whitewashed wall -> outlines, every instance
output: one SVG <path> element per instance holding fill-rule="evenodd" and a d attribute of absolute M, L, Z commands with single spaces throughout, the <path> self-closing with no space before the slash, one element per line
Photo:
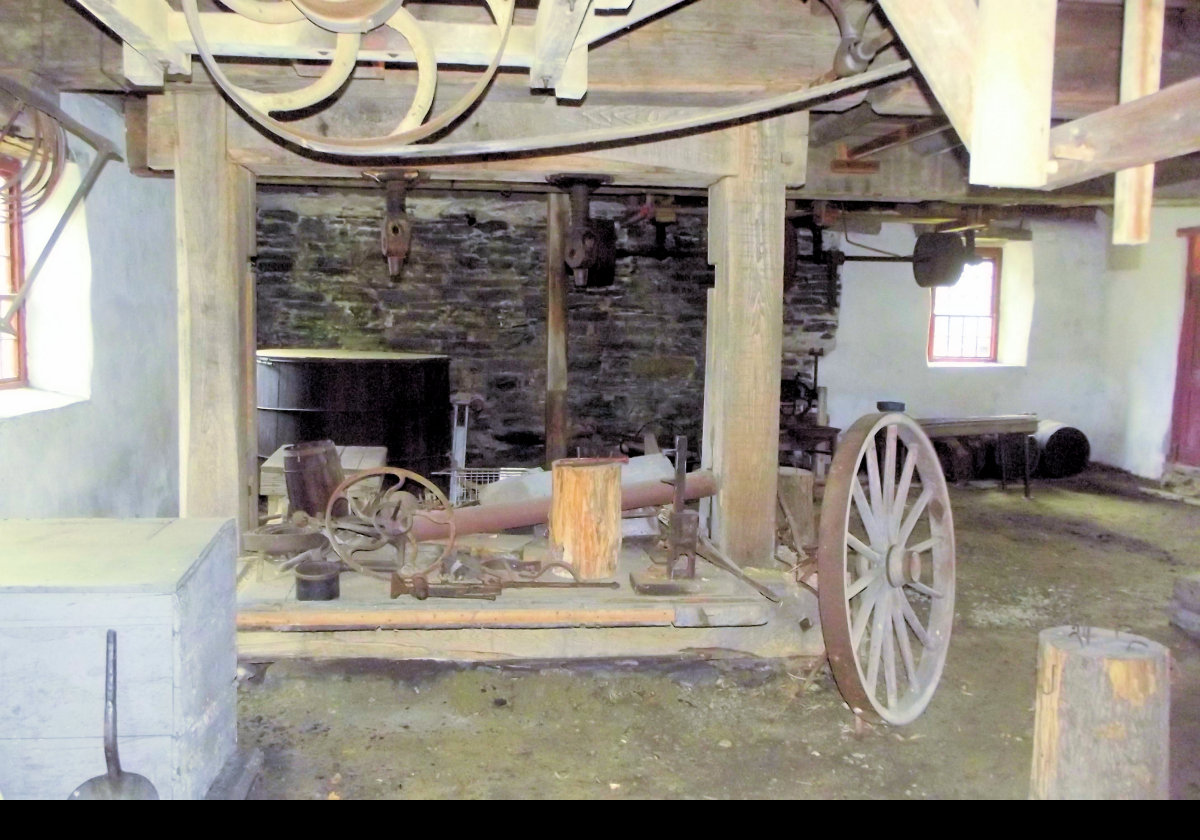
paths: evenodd
<path fill-rule="evenodd" d="M 109 162 L 85 202 L 86 236 L 68 242 L 38 282 L 70 294 L 89 294 L 89 284 L 71 272 L 90 275 L 90 301 L 82 316 L 90 315 L 90 337 L 77 328 L 72 331 L 89 346 L 75 348 L 63 341 L 63 351 L 90 366 L 90 382 L 70 388 L 56 406 L 6 417 L 0 403 L 0 517 L 83 516 L 174 516 L 178 511 L 177 379 L 174 204 L 172 180 L 134 177 L 123 162 Z M 81 95 L 63 95 L 61 105 L 72 116 L 123 148 L 124 124 L 122 116 L 97 99 Z M 0 402 L 21 400 L 13 391 L 0 391 Z M 72 297 L 64 308 L 72 319 L 79 308 Z M 51 398 L 14 407 L 23 411 L 28 405 L 56 405 Z"/>
<path fill-rule="evenodd" d="M 1094 460 L 1158 478 L 1166 451 L 1183 296 L 1184 249 L 1175 229 L 1200 223 L 1200 208 L 1155 210 L 1153 242 L 1138 249 L 1109 246 L 1107 218 L 1099 214 L 1095 223 L 1033 222 L 1033 307 L 1026 364 L 979 367 L 935 367 L 925 362 L 930 293 L 916 286 L 908 264 L 847 263 L 843 270 L 842 308 L 836 348 L 822 364 L 822 382 L 829 387 L 831 423 L 844 428 L 882 399 L 904 401 L 915 416 L 991 414 L 1030 412 L 1080 427 L 1090 438 Z M 887 225 L 879 235 L 851 237 L 872 247 L 910 254 L 915 238 L 909 226 Z M 868 252 L 846 244 L 847 254 Z"/>

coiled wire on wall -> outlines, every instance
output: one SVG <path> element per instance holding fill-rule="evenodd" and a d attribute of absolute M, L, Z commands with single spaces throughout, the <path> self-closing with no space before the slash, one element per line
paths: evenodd
<path fill-rule="evenodd" d="M 0 193 L 10 197 L 9 201 L 0 201 L 0 221 L 7 221 L 14 211 L 23 219 L 42 206 L 58 186 L 67 158 L 67 134 L 61 123 L 52 116 L 9 93 L 0 90 L 0 179 Z"/>

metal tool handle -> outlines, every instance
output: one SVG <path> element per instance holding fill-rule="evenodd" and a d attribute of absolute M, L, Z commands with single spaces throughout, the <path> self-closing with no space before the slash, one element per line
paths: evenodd
<path fill-rule="evenodd" d="M 117 659 L 117 635 L 115 630 L 109 629 L 106 636 L 106 666 L 105 689 L 104 724 L 103 744 L 108 777 L 114 781 L 120 776 L 121 772 L 117 743 L 117 712 L 116 703 Z"/>

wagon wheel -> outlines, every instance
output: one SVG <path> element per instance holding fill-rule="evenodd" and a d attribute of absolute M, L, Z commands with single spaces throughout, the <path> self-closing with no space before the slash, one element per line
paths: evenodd
<path fill-rule="evenodd" d="M 359 472 L 345 479 L 331 494 L 325 511 L 325 533 L 336 554 L 348 567 L 366 575 L 388 579 L 392 576 L 374 571 L 355 561 L 354 556 L 357 552 L 377 550 L 387 544 L 394 544 L 401 549 L 396 571 L 400 573 L 406 553 L 400 543 L 407 543 L 415 553 L 417 542 L 412 532 L 415 519 L 422 518 L 448 525 L 449 534 L 445 548 L 434 562 L 415 572 L 422 577 L 440 566 L 453 553 L 456 533 L 452 507 L 440 489 L 428 479 L 414 472 L 391 467 L 378 467 Z M 354 485 L 377 476 L 389 476 L 399 480 L 397 484 L 388 488 L 383 487 L 367 500 L 358 499 L 349 492 Z M 414 495 L 402 489 L 407 482 L 412 482 L 430 494 L 436 505 L 433 509 L 424 509 Z M 340 502 L 345 505 L 350 515 L 339 516 Z"/>
<path fill-rule="evenodd" d="M 838 688 L 855 713 L 871 713 L 891 724 L 909 723 L 922 713 L 934 693 L 945 662 L 954 611 L 955 565 L 954 529 L 946 484 L 934 447 L 916 422 L 902 413 L 864 415 L 848 431 L 833 460 L 822 504 L 818 553 L 819 607 L 826 648 Z"/>

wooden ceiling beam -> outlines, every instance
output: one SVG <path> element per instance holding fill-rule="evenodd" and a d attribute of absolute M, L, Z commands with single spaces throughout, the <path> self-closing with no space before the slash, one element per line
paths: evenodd
<path fill-rule="evenodd" d="M 1050 132 L 1051 170 L 1045 189 L 1057 189 L 1121 170 L 1200 151 L 1200 76 L 1162 89 L 1158 92 L 1130 101 L 1055 127 Z"/>
<path fill-rule="evenodd" d="M 165 75 L 189 75 L 191 71 L 191 55 L 169 41 L 167 31 L 167 20 L 170 10 L 166 0 L 78 0 L 79 4 L 124 42 L 124 63 L 125 75 L 133 84 L 150 87 L 161 87 Z"/>
<path fill-rule="evenodd" d="M 1160 87 L 1165 6 L 1164 0 L 1127 0 L 1125 5 L 1120 86 L 1120 101 L 1126 103 L 1158 91 Z M 1114 244 L 1143 244 L 1149 241 L 1150 235 L 1155 167 L 1153 163 L 1117 171 L 1115 180 L 1112 240 Z"/>
<path fill-rule="evenodd" d="M 1056 0 L 979 0 L 976 52 L 972 75 L 972 118 L 968 146 L 970 153 L 969 183 L 997 187 L 1041 187 L 1047 180 L 1047 147 L 1050 129 L 1056 14 Z"/>
<path fill-rule="evenodd" d="M 945 113 L 966 145 L 970 148 L 974 108 L 974 58 L 979 40 L 978 12 L 974 0 L 880 0 L 880 5 Z"/>

